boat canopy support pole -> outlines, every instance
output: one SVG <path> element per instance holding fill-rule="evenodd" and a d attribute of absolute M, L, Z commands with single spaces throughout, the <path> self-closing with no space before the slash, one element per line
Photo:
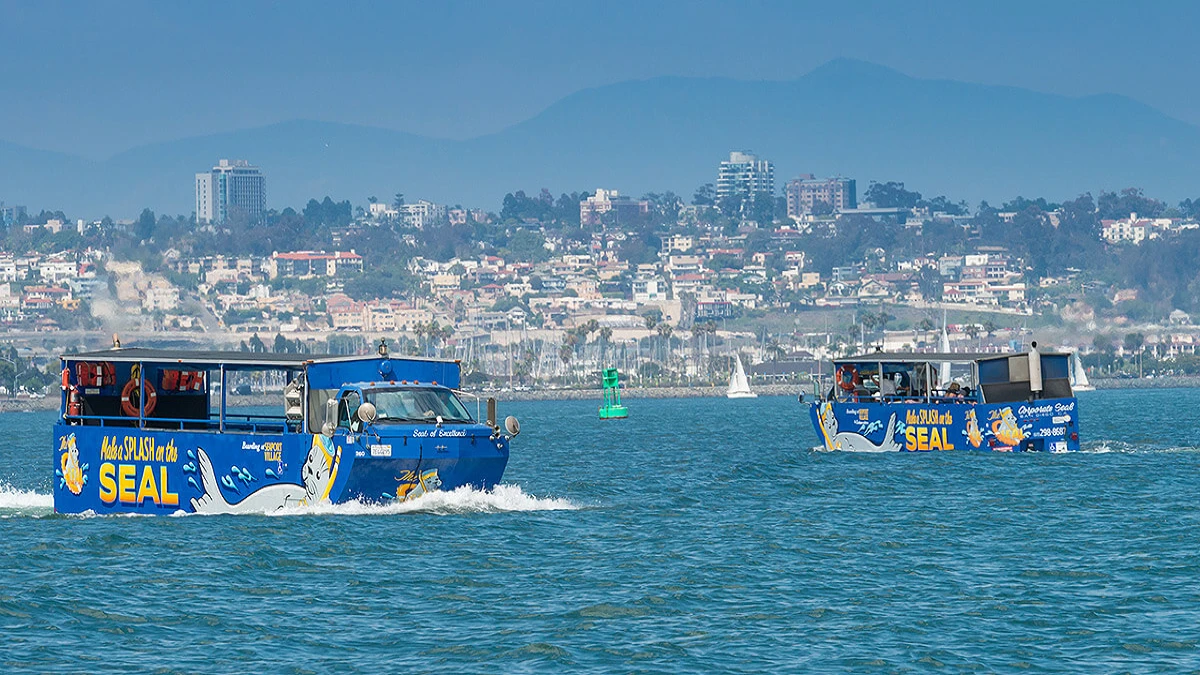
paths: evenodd
<path fill-rule="evenodd" d="M 220 364 L 220 373 L 221 395 L 219 409 L 219 431 L 224 432 L 225 428 L 226 404 L 227 388 L 225 364 Z"/>
<path fill-rule="evenodd" d="M 140 360 L 137 365 L 138 375 L 139 399 L 139 428 L 145 428 L 145 388 L 144 365 Z"/>

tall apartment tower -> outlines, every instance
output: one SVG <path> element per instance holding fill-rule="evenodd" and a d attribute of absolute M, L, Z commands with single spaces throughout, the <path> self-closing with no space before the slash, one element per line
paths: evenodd
<path fill-rule="evenodd" d="M 244 211 L 251 222 L 260 221 L 265 213 L 265 178 L 259 169 L 242 160 L 222 160 L 210 172 L 196 173 L 196 217 L 198 223 L 224 224 L 227 220 L 231 207 L 237 207 Z"/>
<path fill-rule="evenodd" d="M 761 160 L 752 154 L 734 151 L 730 153 L 729 160 L 719 163 L 716 191 L 718 203 L 736 194 L 748 197 L 764 192 L 774 195 L 774 167 L 770 161 Z"/>

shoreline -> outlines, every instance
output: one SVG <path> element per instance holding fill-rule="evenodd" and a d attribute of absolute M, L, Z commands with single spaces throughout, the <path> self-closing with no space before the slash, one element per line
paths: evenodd
<path fill-rule="evenodd" d="M 1099 390 L 1200 388 L 1200 374 L 1148 378 L 1093 378 L 1092 384 Z M 603 392 L 598 388 L 581 389 L 536 389 L 520 391 L 478 391 L 482 399 L 493 397 L 501 401 L 602 400 Z M 638 387 L 621 387 L 622 399 L 707 398 L 720 398 L 725 396 L 726 387 L 722 385 L 706 386 Z M 54 394 L 41 399 L 0 399 L 0 413 L 15 412 L 53 411 L 58 409 L 60 398 Z M 752 386 L 754 392 L 761 396 L 796 396 L 801 393 L 811 399 L 812 389 L 811 383 L 776 383 Z M 282 406 L 282 392 L 270 392 L 262 394 L 228 396 L 227 401 L 231 407 L 269 406 L 276 402 Z"/>

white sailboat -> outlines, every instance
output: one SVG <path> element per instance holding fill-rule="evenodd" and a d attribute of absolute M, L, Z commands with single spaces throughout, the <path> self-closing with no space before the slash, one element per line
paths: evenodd
<path fill-rule="evenodd" d="M 740 359 L 740 355 L 735 356 L 736 362 L 736 366 L 731 376 L 727 394 L 727 398 L 756 398 L 758 395 L 751 391 L 748 379 Z"/>
<path fill-rule="evenodd" d="M 949 387 L 951 379 L 951 364 L 948 362 L 942 362 L 939 367 L 938 379 L 939 379 L 938 385 L 943 388 Z M 946 317 L 944 312 L 943 323 L 939 345 L 939 351 L 945 354 L 951 353 L 950 344 L 947 331 L 946 322 Z"/>
<path fill-rule="evenodd" d="M 1081 391 L 1094 391 L 1095 387 L 1091 385 L 1080 357 L 1078 351 L 1073 351 L 1071 358 L 1070 378 L 1072 390 L 1076 392 Z"/>

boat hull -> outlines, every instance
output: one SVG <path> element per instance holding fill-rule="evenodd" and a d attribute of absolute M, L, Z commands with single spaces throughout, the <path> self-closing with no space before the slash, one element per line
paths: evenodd
<path fill-rule="evenodd" d="M 331 437 L 302 433 L 238 433 L 56 424 L 53 431 L 54 497 L 56 513 L 117 513 L 170 514 L 178 512 L 228 513 L 266 513 L 287 508 L 353 501 L 380 503 L 407 500 L 428 492 L 468 486 L 489 490 L 501 480 L 509 455 L 508 440 L 484 425 L 398 425 L 387 430 L 378 424 L 369 435 L 340 429 Z"/>
<path fill-rule="evenodd" d="M 816 402 L 810 405 L 810 417 L 821 443 L 820 449 L 864 452 L 969 450 L 974 451 L 1039 451 L 1062 452 L 1079 450 L 1078 417 L 1077 401 L 1073 397 L 1022 403 L 978 404 L 969 402 L 947 403 Z"/>
<path fill-rule="evenodd" d="M 727 394 L 727 398 L 732 399 L 740 399 L 757 398 L 757 394 L 750 392 L 749 393 L 743 392 L 731 392 Z"/>

